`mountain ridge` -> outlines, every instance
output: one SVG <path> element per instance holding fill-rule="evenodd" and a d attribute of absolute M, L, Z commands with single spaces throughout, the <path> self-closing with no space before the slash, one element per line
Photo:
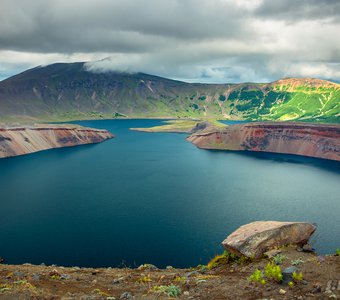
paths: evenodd
<path fill-rule="evenodd" d="M 285 121 L 289 120 L 300 121 L 327 122 L 339 123 L 340 109 L 340 84 L 320 79 L 310 78 L 285 78 L 269 83 L 228 83 L 224 84 L 190 83 L 169 79 L 144 73 L 102 72 L 90 71 L 86 69 L 86 63 L 78 62 L 76 63 L 58 63 L 45 66 L 40 66 L 30 69 L 6 79 L 0 82 L 0 122 L 20 120 L 37 121 L 66 121 L 80 119 L 95 119 L 119 117 L 142 118 L 162 117 L 167 118 L 202 118 L 229 119 Z"/>

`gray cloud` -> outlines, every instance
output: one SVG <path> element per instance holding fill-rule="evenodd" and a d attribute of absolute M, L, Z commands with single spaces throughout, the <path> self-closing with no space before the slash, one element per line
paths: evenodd
<path fill-rule="evenodd" d="M 57 0 L 33 0 L 29 1 L 11 0 L 0 0 L 0 79 L 27 67 L 59 61 L 92 61 L 86 65 L 91 71 L 110 70 L 141 71 L 189 81 L 222 82 L 245 81 L 268 81 L 284 76 L 311 76 L 339 80 L 340 42 L 337 38 L 340 28 L 340 2 L 336 0 L 283 0 L 279 1 L 265 0 L 115 0 Z"/>
<path fill-rule="evenodd" d="M 321 20 L 325 19 L 331 21 L 339 21 L 340 15 L 340 2 L 337 0 L 290 0 L 280 1 L 264 0 L 260 6 L 256 9 L 255 14 L 259 16 L 264 17 L 275 19 L 280 19 L 284 20 L 288 22 L 298 22 L 302 20 Z"/>

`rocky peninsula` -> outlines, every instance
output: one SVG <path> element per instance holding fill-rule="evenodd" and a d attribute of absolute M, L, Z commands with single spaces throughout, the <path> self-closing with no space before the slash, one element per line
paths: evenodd
<path fill-rule="evenodd" d="M 36 126 L 8 128 L 0 128 L 0 158 L 22 155 L 49 149 L 74 146 L 88 144 L 99 143 L 114 137 L 111 133 L 106 130 L 102 130 L 69 125 L 36 125 Z"/>
<path fill-rule="evenodd" d="M 196 131 L 186 139 L 200 148 L 207 149 L 242 151 L 269 152 L 278 153 L 299 155 L 340 161 L 340 124 L 317 124 L 293 122 L 254 122 L 234 125 L 223 128 L 217 128 L 214 126 L 206 126 L 201 130 Z"/>

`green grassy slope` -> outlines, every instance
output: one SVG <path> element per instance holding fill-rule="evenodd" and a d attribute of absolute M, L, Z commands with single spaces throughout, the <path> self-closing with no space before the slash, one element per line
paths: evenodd
<path fill-rule="evenodd" d="M 340 123 L 340 85 L 326 81 L 314 79 L 285 79 L 267 84 L 246 83 L 240 84 L 191 84 L 140 73 L 132 74 L 111 72 L 103 73 L 95 73 L 86 71 L 82 63 L 55 64 L 44 67 L 38 67 L 27 71 L 0 82 L 0 122 L 23 121 L 64 121 L 78 119 L 93 119 L 119 117 L 170 117 L 193 118 L 236 119 L 261 120 L 298 120 Z"/>

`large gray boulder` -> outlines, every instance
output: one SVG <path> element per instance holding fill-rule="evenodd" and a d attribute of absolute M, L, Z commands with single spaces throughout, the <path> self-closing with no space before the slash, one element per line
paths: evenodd
<path fill-rule="evenodd" d="M 310 237 L 316 229 L 316 225 L 314 224 L 302 222 L 289 222 L 267 221 L 257 221 L 242 226 L 235 231 L 222 242 L 223 247 L 228 250 L 239 255 L 243 255 L 250 258 L 258 258 L 262 256 L 264 252 L 286 245 L 299 245 L 301 246 L 307 243 Z"/>

